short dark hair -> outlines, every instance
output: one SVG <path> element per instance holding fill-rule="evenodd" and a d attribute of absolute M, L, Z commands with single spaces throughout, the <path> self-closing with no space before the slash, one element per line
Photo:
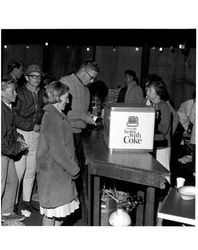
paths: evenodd
<path fill-rule="evenodd" d="M 22 61 L 16 60 L 12 59 L 14 60 L 12 60 L 8 63 L 7 70 L 8 68 L 8 73 L 12 72 L 14 68 L 18 68 L 18 69 L 22 66 L 24 66 L 24 63 Z"/>
<path fill-rule="evenodd" d="M 136 81 L 137 84 L 139 84 L 139 79 L 138 79 L 135 71 L 129 69 L 125 71 L 124 74 L 125 75 L 129 75 L 133 77 L 134 81 Z"/>
<path fill-rule="evenodd" d="M 155 81 L 163 81 L 161 76 L 156 74 L 149 74 L 146 78 L 146 82 Z"/>
<path fill-rule="evenodd" d="M 46 90 L 47 98 L 47 102 L 53 104 L 51 103 L 56 103 L 60 102 L 60 96 L 65 94 L 65 93 L 69 92 L 69 88 L 68 86 L 64 84 L 59 81 L 54 81 L 52 82 L 47 86 Z"/>
<path fill-rule="evenodd" d="M 148 82 L 147 88 L 150 88 L 152 86 L 155 90 L 157 95 L 159 95 L 161 100 L 167 101 L 169 99 L 169 95 L 165 84 L 162 80 L 152 80 Z"/>

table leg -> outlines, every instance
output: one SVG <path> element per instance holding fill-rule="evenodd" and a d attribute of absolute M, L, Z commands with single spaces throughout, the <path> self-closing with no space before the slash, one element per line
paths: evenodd
<path fill-rule="evenodd" d="M 145 213 L 145 226 L 153 226 L 154 224 L 154 210 L 155 194 L 155 188 L 151 187 L 147 187 L 146 192 L 146 196 Z"/>
<path fill-rule="evenodd" d="M 91 226 L 92 218 L 92 207 L 91 200 L 92 202 L 91 187 L 91 175 L 89 171 L 89 168 L 88 171 L 88 226 Z"/>
<path fill-rule="evenodd" d="M 141 204 L 137 206 L 136 213 L 136 226 L 143 226 L 144 212 L 144 206 L 145 205 Z M 138 191 L 137 193 L 137 197 L 139 197 L 139 195 L 142 199 L 143 201 L 144 199 L 144 192 L 142 191 Z"/>
<path fill-rule="evenodd" d="M 94 190 L 92 191 L 94 191 L 93 204 L 93 225 L 95 226 L 99 226 L 100 224 L 100 177 L 98 176 L 93 176 L 93 186 Z"/>

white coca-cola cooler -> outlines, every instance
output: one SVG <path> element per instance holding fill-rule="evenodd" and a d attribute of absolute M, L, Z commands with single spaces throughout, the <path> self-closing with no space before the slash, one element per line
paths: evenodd
<path fill-rule="evenodd" d="M 104 125 L 103 136 L 105 142 L 110 150 L 124 150 L 147 151 L 153 151 L 154 138 L 155 116 L 155 111 L 153 107 L 144 105 L 133 105 L 118 103 L 113 103 L 105 107 L 103 125 Z"/>

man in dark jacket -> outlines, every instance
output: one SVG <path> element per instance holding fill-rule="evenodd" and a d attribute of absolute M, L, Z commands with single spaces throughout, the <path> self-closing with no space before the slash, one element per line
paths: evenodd
<path fill-rule="evenodd" d="M 3 80 L 1 83 L 1 144 L 1 210 L 2 214 L 1 218 L 2 222 L 15 221 L 20 221 L 24 219 L 24 216 L 18 215 L 13 212 L 14 208 L 15 200 L 18 184 L 18 179 L 14 162 L 13 158 L 20 153 L 26 149 L 26 145 L 24 141 L 17 132 L 16 127 L 14 116 L 11 103 L 15 101 L 17 95 L 15 90 L 16 86 L 13 81 L 9 80 Z"/>
<path fill-rule="evenodd" d="M 25 76 L 27 82 L 24 86 L 19 86 L 17 90 L 17 99 L 15 104 L 13 107 L 14 112 L 16 121 L 17 131 L 24 136 L 24 138 L 29 147 L 27 154 L 23 156 L 20 160 L 15 162 L 16 166 L 17 173 L 19 180 L 19 186 L 23 178 L 23 206 L 22 210 L 28 211 L 30 213 L 23 213 L 29 215 L 36 210 L 31 203 L 31 198 L 34 181 L 35 177 L 36 169 L 36 152 L 39 136 L 40 125 L 44 111 L 43 112 L 44 102 L 43 97 L 44 93 L 43 89 L 39 87 L 41 81 L 42 73 L 40 67 L 37 65 L 30 65 L 27 69 Z M 17 195 L 16 204 L 18 201 L 18 193 Z"/>

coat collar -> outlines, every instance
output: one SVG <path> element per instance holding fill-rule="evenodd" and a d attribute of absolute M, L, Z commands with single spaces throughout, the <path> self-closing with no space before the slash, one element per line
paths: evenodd
<path fill-rule="evenodd" d="M 52 104 L 47 104 L 44 108 L 45 111 L 51 112 L 57 114 L 55 115 L 59 115 L 62 119 L 67 119 L 66 115 L 62 112 L 61 112 L 55 108 Z"/>

